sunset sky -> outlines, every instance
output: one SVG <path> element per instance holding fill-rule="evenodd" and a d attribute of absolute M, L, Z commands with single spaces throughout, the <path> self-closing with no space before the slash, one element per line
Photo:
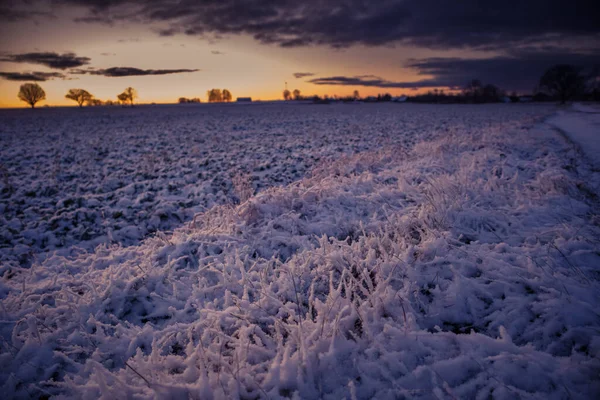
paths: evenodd
<path fill-rule="evenodd" d="M 506 90 L 531 91 L 546 68 L 557 63 L 570 63 L 589 68 L 600 63 L 600 16 L 593 1 L 485 1 L 468 0 L 457 2 L 426 0 L 417 1 L 225 0 L 192 1 L 184 0 L 0 0 L 0 107 L 26 107 L 16 96 L 21 83 L 37 81 L 47 92 L 47 100 L 40 105 L 76 105 L 63 97 L 69 88 L 84 88 L 101 100 L 113 99 L 129 85 L 139 91 L 139 102 L 170 103 L 181 97 L 199 97 L 205 102 L 208 88 L 228 88 L 234 97 L 247 96 L 263 100 L 280 98 L 287 81 L 289 90 L 298 89 L 304 94 L 347 95 L 358 89 L 362 96 L 388 92 L 395 95 L 416 93 L 436 88 L 462 87 L 469 79 L 477 78 Z"/>

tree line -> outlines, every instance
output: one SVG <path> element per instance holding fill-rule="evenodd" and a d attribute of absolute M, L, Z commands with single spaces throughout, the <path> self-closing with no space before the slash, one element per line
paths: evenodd
<path fill-rule="evenodd" d="M 359 101 L 367 102 L 392 101 L 392 95 L 388 93 L 384 94 L 380 94 L 376 96 L 371 96 L 364 98 L 361 97 L 358 90 L 354 90 L 352 95 L 346 96 L 342 96 L 334 95 L 330 96 L 326 94 L 322 96 L 316 95 L 310 95 L 308 96 L 300 95 L 300 92 L 295 90 L 294 93 L 296 93 L 293 98 L 288 98 L 288 100 L 308 100 L 314 102 L 312 103 L 326 104 L 332 101 L 352 102 Z"/>
<path fill-rule="evenodd" d="M 527 96 L 533 101 L 557 101 L 563 104 L 570 100 L 591 101 L 600 101 L 600 67 L 596 67 L 584 75 L 582 67 L 564 64 L 558 64 L 546 70 L 540 79 L 531 96 Z M 480 79 L 472 79 L 458 93 L 455 91 L 447 92 L 443 90 L 435 89 L 421 95 L 407 96 L 406 101 L 421 103 L 470 103 L 518 102 L 521 97 L 515 92 L 509 93 L 490 83 L 484 84 Z M 369 102 L 388 102 L 393 100 L 393 96 L 389 92 L 361 99 L 359 93 L 355 90 L 352 96 L 331 96 L 325 95 L 321 97 L 316 95 L 307 97 L 301 96 L 300 91 L 296 90 L 292 93 L 287 89 L 283 91 L 283 100 L 311 100 L 315 103 L 327 103 L 331 101 L 337 101 L 350 102 L 358 100 Z"/>
<path fill-rule="evenodd" d="M 134 100 L 138 97 L 136 89 L 128 86 L 121 94 L 117 95 L 117 101 L 108 100 L 103 102 L 102 100 L 94 98 L 94 97 L 91 93 L 84 89 L 70 89 L 65 96 L 65 98 L 75 101 L 81 108 L 85 104 L 92 106 L 107 105 L 127 105 L 134 106 Z M 42 87 L 36 83 L 27 83 L 20 86 L 18 97 L 21 101 L 25 102 L 33 108 L 40 101 L 45 100 L 46 94 Z"/>
<path fill-rule="evenodd" d="M 291 92 L 287 89 L 286 88 L 283 92 L 283 97 L 286 101 L 294 99 L 295 100 L 301 100 L 305 99 L 301 96 L 301 94 L 300 90 L 296 89 Z"/>
<path fill-rule="evenodd" d="M 212 89 L 207 91 L 207 95 L 208 101 L 209 103 L 220 102 L 231 102 L 233 98 L 231 92 L 227 89 Z"/>
<path fill-rule="evenodd" d="M 233 101 L 233 96 L 231 92 L 227 89 L 220 89 L 214 88 L 207 91 L 206 96 L 207 94 L 207 102 L 211 103 L 228 102 Z M 196 97 L 190 99 L 185 97 L 181 97 L 177 100 L 179 104 L 201 103 L 201 99 Z"/>
<path fill-rule="evenodd" d="M 570 100 L 600 101 L 600 67 L 595 68 L 589 74 L 583 74 L 583 68 L 571 65 L 560 64 L 552 67 L 545 71 L 534 91 L 531 99 L 541 101 L 558 101 L 562 104 Z M 407 99 L 413 102 L 456 103 L 485 103 L 505 101 L 517 101 L 519 96 L 514 92 L 509 95 L 498 87 L 489 83 L 484 85 L 480 80 L 474 79 L 469 82 L 460 93 L 447 93 L 443 90 L 436 89 L 422 95 L 411 96 Z M 108 100 L 103 102 L 84 89 L 70 89 L 64 97 L 74 101 L 81 107 L 85 104 L 93 106 L 104 105 L 134 105 L 134 101 L 138 96 L 135 88 L 129 87 L 117 96 L 117 101 Z M 352 96 L 340 97 L 334 95 L 331 99 L 327 94 L 323 97 L 315 96 L 304 97 L 298 89 L 291 91 L 286 88 L 283 92 L 284 101 L 312 99 L 316 103 L 329 102 L 330 99 L 346 101 L 355 101 L 360 99 L 359 92 L 355 90 Z M 36 104 L 46 98 L 45 91 L 36 83 L 27 83 L 20 86 L 18 98 L 34 108 Z M 233 98 L 232 93 L 227 89 L 212 89 L 207 91 L 207 98 L 209 103 L 220 102 L 231 102 Z M 367 98 L 366 101 L 392 101 L 392 96 L 388 93 Z M 189 99 L 180 97 L 178 103 L 201 103 L 200 98 Z"/>
<path fill-rule="evenodd" d="M 138 97 L 136 89 L 128 86 L 121 94 L 117 95 L 117 101 L 108 100 L 103 101 L 94 97 L 91 93 L 84 89 L 70 89 L 64 97 L 75 102 L 81 107 L 85 104 L 89 106 L 114 105 L 134 105 L 134 100 Z M 33 108 L 39 102 L 46 99 L 46 94 L 42 87 L 36 83 L 27 83 L 20 86 L 18 98 L 28 104 Z M 233 98 L 232 93 L 227 89 L 212 89 L 207 92 L 208 102 L 231 102 Z M 200 98 L 195 98 L 189 99 L 181 96 L 178 100 L 179 104 L 192 103 L 201 103 Z"/>
<path fill-rule="evenodd" d="M 587 73 L 583 73 L 583 68 L 576 66 L 564 64 L 558 64 L 547 69 L 539 80 L 538 84 L 529 96 L 519 96 L 515 91 L 509 94 L 492 84 L 483 84 L 478 78 L 469 82 L 459 94 L 449 94 L 437 89 L 422 95 L 412 96 L 409 100 L 414 102 L 435 103 L 482 103 L 505 102 L 516 102 L 525 97 L 532 101 L 557 101 L 562 104 L 572 100 L 585 101 L 600 101 L 600 68 L 596 67 Z"/>
<path fill-rule="evenodd" d="M 449 94 L 441 90 L 434 90 L 422 95 L 412 96 L 408 100 L 413 102 L 434 103 L 482 103 L 505 102 L 518 102 L 524 98 L 530 101 L 542 102 L 547 101 L 556 101 L 562 104 L 572 100 L 583 101 L 600 101 L 600 70 L 597 66 L 586 74 L 581 67 L 565 64 L 558 64 L 547 69 L 539 80 L 537 85 L 529 95 L 519 96 L 516 92 L 508 93 L 492 84 L 484 84 L 479 80 L 475 79 L 471 81 L 457 94 Z"/>

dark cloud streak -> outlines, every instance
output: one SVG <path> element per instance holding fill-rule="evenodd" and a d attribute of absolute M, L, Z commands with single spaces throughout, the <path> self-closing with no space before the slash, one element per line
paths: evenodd
<path fill-rule="evenodd" d="M 435 87 L 443 87 L 450 86 L 448 81 L 432 79 L 428 79 L 412 82 L 401 82 L 389 81 L 379 77 L 370 75 L 366 76 L 356 76 L 352 77 L 340 76 L 327 77 L 311 79 L 307 82 L 319 85 L 354 86 L 384 88 L 388 89 L 392 88 L 401 89 L 424 88 Z"/>
<path fill-rule="evenodd" d="M 52 13 L 44 11 L 38 11 L 18 9 L 10 6 L 11 5 L 4 5 L 0 4 L 0 21 L 11 23 L 27 20 L 41 18 L 56 18 Z"/>
<path fill-rule="evenodd" d="M 66 69 L 80 67 L 89 63 L 91 59 L 87 57 L 80 57 L 73 53 L 68 53 L 60 54 L 53 52 L 31 52 L 33 53 L 11 54 L 5 55 L 0 58 L 0 61 L 5 62 L 36 64 L 43 65 L 53 69 L 59 69 L 64 70 Z"/>
<path fill-rule="evenodd" d="M 314 73 L 306 72 L 297 72 L 292 75 L 297 79 L 299 79 L 301 78 L 313 76 L 315 75 Z"/>
<path fill-rule="evenodd" d="M 113 68 L 101 69 L 80 69 L 71 71 L 72 74 L 76 74 L 83 75 L 87 74 L 92 75 L 98 75 L 108 77 L 118 77 L 137 76 L 160 75 L 183 73 L 189 73 L 199 71 L 199 69 L 142 69 L 131 67 L 111 67 Z"/>
<path fill-rule="evenodd" d="M 10 81 L 34 81 L 41 82 L 56 78 L 65 79 L 66 77 L 65 75 L 57 72 L 0 72 L 0 77 Z"/>

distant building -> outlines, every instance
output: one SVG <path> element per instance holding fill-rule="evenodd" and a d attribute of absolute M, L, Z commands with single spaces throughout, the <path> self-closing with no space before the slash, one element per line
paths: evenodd
<path fill-rule="evenodd" d="M 407 100 L 407 96 L 400 96 L 398 97 L 393 97 L 392 100 L 394 102 L 406 102 Z"/>
<path fill-rule="evenodd" d="M 238 97 L 236 101 L 239 102 L 252 102 L 252 98 L 250 97 Z"/>

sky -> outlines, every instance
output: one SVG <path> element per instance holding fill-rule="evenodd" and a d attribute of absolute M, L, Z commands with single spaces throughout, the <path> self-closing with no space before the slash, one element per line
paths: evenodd
<path fill-rule="evenodd" d="M 0 0 L 0 107 L 27 107 L 16 98 L 20 84 L 36 81 L 45 89 L 47 99 L 40 105 L 76 105 L 64 97 L 70 88 L 84 88 L 101 100 L 114 99 L 129 85 L 137 89 L 140 103 L 174 103 L 180 97 L 206 99 L 206 91 L 212 88 L 227 88 L 236 97 L 250 97 L 263 100 L 280 99 L 286 86 L 305 95 L 349 95 L 356 89 L 363 96 L 389 92 L 393 95 L 421 93 L 435 88 L 449 90 L 461 88 L 472 79 L 494 84 L 507 91 L 531 92 L 546 68 L 559 63 L 573 64 L 589 69 L 600 64 L 600 13 L 593 1 L 519 0 L 489 1 L 395 0 L 68 0 Z"/>

